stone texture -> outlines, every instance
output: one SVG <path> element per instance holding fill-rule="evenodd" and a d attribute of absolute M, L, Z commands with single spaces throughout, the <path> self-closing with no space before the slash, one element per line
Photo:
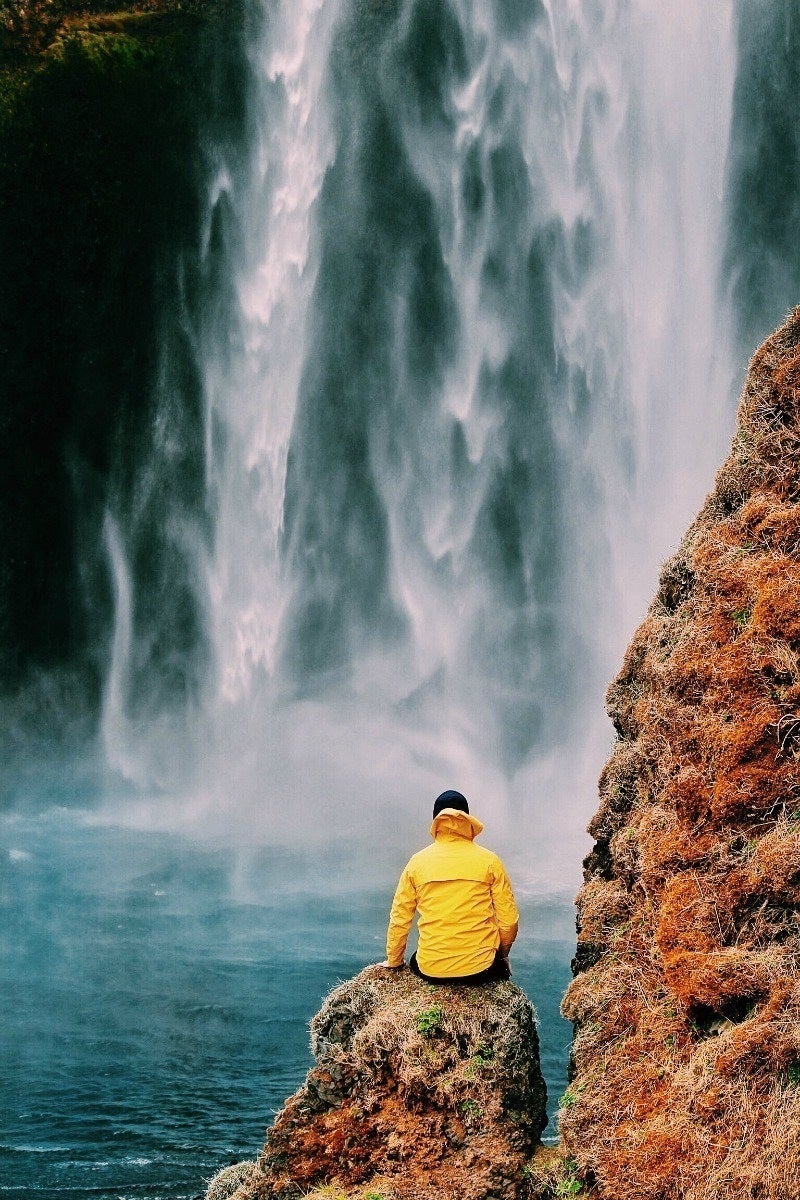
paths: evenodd
<path fill-rule="evenodd" d="M 370 967 L 332 992 L 310 1026 L 315 1064 L 302 1087 L 286 1103 L 270 1129 L 255 1173 L 235 1193 L 237 1200 L 293 1200 L 327 1184 L 329 1195 L 376 1196 L 413 1200 L 515 1200 L 526 1193 L 526 1168 L 544 1126 L 546 1092 L 541 1073 L 534 1010 L 520 989 L 510 982 L 468 987 L 431 986 L 407 971 Z"/>

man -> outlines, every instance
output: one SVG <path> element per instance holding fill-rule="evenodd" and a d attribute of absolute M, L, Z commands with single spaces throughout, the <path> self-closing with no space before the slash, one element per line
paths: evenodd
<path fill-rule="evenodd" d="M 510 978 L 508 955 L 517 934 L 519 916 L 508 876 L 498 856 L 473 842 L 483 829 L 483 824 L 471 815 L 464 795 L 448 789 L 435 800 L 430 832 L 434 842 L 411 858 L 401 876 L 392 905 L 387 935 L 387 959 L 383 965 L 395 969 L 403 966 L 406 943 L 416 911 L 419 915 L 418 924 L 419 941 L 417 952 L 411 956 L 409 966 L 413 972 L 431 983 L 479 983 Z"/>

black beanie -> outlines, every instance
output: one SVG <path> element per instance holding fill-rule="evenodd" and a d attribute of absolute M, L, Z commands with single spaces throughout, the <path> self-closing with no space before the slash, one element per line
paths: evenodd
<path fill-rule="evenodd" d="M 467 800 L 460 792 L 453 790 L 446 790 L 438 796 L 434 804 L 433 811 L 433 819 L 444 809 L 455 809 L 468 814 L 469 810 Z"/>

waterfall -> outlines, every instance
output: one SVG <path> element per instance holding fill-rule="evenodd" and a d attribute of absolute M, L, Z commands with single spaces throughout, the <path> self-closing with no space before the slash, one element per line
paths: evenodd
<path fill-rule="evenodd" d="M 104 539 L 113 577 L 116 621 L 114 631 L 110 665 L 103 705 L 102 734 L 107 756 L 125 776 L 135 782 L 147 783 L 139 776 L 139 761 L 130 753 L 132 744 L 127 725 L 126 698 L 129 690 L 132 629 L 131 583 L 118 528 L 112 516 L 107 514 L 104 524 Z"/>
<path fill-rule="evenodd" d="M 537 835 L 528 874 L 561 882 L 594 801 L 594 780 L 610 739 L 601 694 L 655 586 L 658 563 L 672 550 L 710 483 L 732 425 L 730 319 L 718 287 L 724 228 L 724 176 L 735 59 L 731 5 L 628 3 L 395 0 L 285 0 L 267 7 L 250 40 L 250 139 L 246 169 L 220 159 L 210 175 L 204 251 L 221 262 L 195 356 L 204 398 L 205 514 L 194 533 L 191 577 L 204 631 L 191 651 L 209 664 L 201 687 L 182 703 L 180 723 L 151 721 L 125 681 L 125 532 L 107 535 L 119 602 L 103 729 L 109 764 L 126 776 L 149 779 L 127 819 L 220 832 L 249 841 L 328 840 L 416 827 L 432 796 L 447 785 L 463 789 L 498 834 L 518 844 Z"/>
<path fill-rule="evenodd" d="M 312 0 L 282 6 L 262 26 L 256 49 L 254 106 L 259 116 L 250 177 L 242 196 L 229 197 L 229 176 L 215 184 L 212 208 L 228 196 L 238 225 L 240 265 L 236 285 L 238 316 L 235 352 L 225 355 L 215 343 L 203 348 L 207 404 L 207 472 L 216 521 L 214 545 L 207 576 L 217 673 L 215 704 L 234 704 L 249 694 L 255 676 L 274 674 L 277 637 L 285 601 L 279 551 L 288 446 L 303 360 L 307 314 L 317 269 L 311 213 L 333 150 L 324 95 L 327 50 L 337 5 Z"/>

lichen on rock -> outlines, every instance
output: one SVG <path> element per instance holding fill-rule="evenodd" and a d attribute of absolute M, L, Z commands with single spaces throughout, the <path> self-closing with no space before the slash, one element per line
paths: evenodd
<path fill-rule="evenodd" d="M 755 354 L 744 389 L 733 447 L 699 516 L 662 573 L 658 593 L 607 695 L 619 740 L 600 780 L 600 807 L 589 828 L 596 840 L 579 898 L 579 944 L 563 1012 L 574 1024 L 574 1078 L 560 1120 L 565 1152 L 576 1162 L 585 1193 L 620 1200 L 787 1200 L 800 1195 L 800 714 L 800 308 Z"/>
<path fill-rule="evenodd" d="M 545 1124 L 546 1089 L 541 1075 L 534 1010 L 523 993 L 511 982 L 455 987 L 427 985 L 408 971 L 369 967 L 331 993 L 310 1026 L 315 1063 L 302 1086 L 277 1115 L 254 1173 L 233 1193 L 237 1200 L 293 1200 L 324 1187 L 331 1196 L 435 1200 L 450 1196 L 463 1200 L 512 1200 L 526 1192 L 525 1169 Z"/>

